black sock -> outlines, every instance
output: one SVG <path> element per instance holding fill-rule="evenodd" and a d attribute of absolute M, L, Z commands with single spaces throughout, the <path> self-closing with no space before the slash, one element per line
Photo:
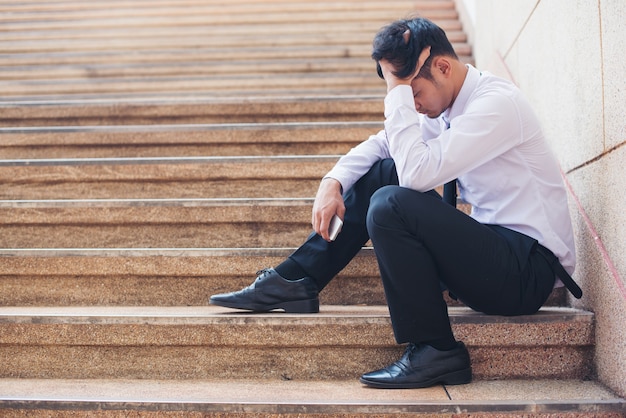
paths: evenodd
<path fill-rule="evenodd" d="M 441 338 L 434 340 L 423 342 L 426 344 L 431 346 L 436 349 L 440 351 L 447 351 L 453 349 L 457 347 L 457 343 L 453 336 L 446 338 Z"/>
<path fill-rule="evenodd" d="M 274 268 L 278 273 L 281 276 L 287 280 L 296 280 L 301 278 L 307 276 L 306 272 L 301 268 L 299 264 L 289 258 Z"/>

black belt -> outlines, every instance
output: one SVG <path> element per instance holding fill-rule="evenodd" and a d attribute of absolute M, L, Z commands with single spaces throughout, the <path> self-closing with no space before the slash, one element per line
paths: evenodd
<path fill-rule="evenodd" d="M 583 293 L 581 289 L 567 272 L 552 251 L 541 245 L 537 243 L 536 251 L 540 254 L 547 260 L 556 276 L 562 281 L 565 286 L 572 294 L 575 298 L 580 299 Z"/>

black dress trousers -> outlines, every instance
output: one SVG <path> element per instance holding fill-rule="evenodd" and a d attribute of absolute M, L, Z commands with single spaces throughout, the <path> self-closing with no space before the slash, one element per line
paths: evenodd
<path fill-rule="evenodd" d="M 379 161 L 344 195 L 346 210 L 343 228 L 336 241 L 329 243 L 316 234 L 311 234 L 305 243 L 289 257 L 296 262 L 315 280 L 320 291 L 355 255 L 371 237 L 378 262 L 397 343 L 432 341 L 452 335 L 447 308 L 441 289 L 442 283 L 469 307 L 488 314 L 515 315 L 535 313 L 543 304 L 553 289 L 555 276 L 548 262 L 536 250 L 536 240 L 502 227 L 481 224 L 462 212 L 443 202 L 437 193 L 431 192 L 424 193 L 399 186 L 394 163 L 391 159 Z"/>

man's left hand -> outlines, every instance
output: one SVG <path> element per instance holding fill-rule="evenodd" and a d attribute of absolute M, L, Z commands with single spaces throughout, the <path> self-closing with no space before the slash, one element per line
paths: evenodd
<path fill-rule="evenodd" d="M 384 78 L 387 83 L 387 92 L 391 91 L 394 88 L 399 85 L 410 85 L 412 81 L 416 78 L 423 65 L 430 55 L 431 46 L 426 46 L 421 52 L 414 72 L 406 78 L 400 78 L 393 74 L 396 70 L 390 62 L 386 60 L 380 60 L 379 62 Z"/>

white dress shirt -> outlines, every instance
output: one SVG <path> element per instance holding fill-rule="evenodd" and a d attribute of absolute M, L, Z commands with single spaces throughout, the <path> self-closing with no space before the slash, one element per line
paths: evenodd
<path fill-rule="evenodd" d="M 468 72 L 463 85 L 452 106 L 436 119 L 425 117 L 416 111 L 411 86 L 399 85 L 388 93 L 385 99 L 385 129 L 361 143 L 340 159 L 327 176 L 340 181 L 344 191 L 348 189 L 379 159 L 394 158 L 400 186 L 420 191 L 428 191 L 457 177 L 461 198 L 472 206 L 471 217 L 484 224 L 496 224 L 523 233 L 536 239 L 555 254 L 571 275 L 575 265 L 575 247 L 565 188 L 559 167 L 543 135 L 539 122 L 527 101 L 513 83 L 468 65 Z"/>

